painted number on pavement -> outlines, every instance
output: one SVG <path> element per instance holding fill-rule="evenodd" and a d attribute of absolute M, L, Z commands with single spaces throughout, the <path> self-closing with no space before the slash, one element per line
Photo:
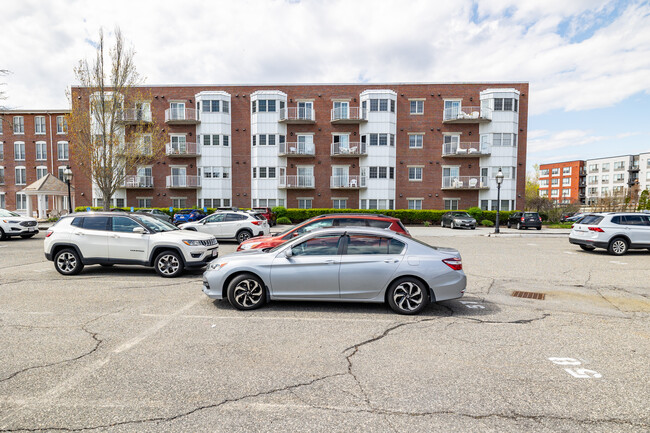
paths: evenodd
<path fill-rule="evenodd" d="M 466 308 L 475 309 L 485 309 L 485 306 L 484 306 L 477 302 L 473 301 L 460 301 L 460 303 L 464 305 Z"/>
<path fill-rule="evenodd" d="M 576 378 L 602 378 L 601 374 L 593 370 L 582 368 L 565 368 L 564 370 L 572 376 Z M 551 357 L 547 359 L 557 365 L 564 366 L 578 366 L 582 364 L 579 360 L 573 358 Z"/>

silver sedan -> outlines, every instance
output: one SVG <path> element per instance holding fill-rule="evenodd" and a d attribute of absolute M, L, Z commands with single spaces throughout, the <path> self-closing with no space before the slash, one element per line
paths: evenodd
<path fill-rule="evenodd" d="M 227 299 L 237 309 L 250 310 L 260 307 L 268 300 L 301 300 L 388 303 L 395 312 L 408 315 L 420 313 L 429 303 L 463 297 L 466 281 L 459 252 L 449 248 L 438 248 L 388 230 L 351 227 L 315 230 L 267 251 L 259 250 L 247 250 L 228 255 L 211 262 L 203 277 L 203 292 L 212 299 Z"/>

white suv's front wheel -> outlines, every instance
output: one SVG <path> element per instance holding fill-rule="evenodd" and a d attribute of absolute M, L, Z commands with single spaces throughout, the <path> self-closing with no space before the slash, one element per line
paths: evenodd
<path fill-rule="evenodd" d="M 171 278 L 179 276 L 183 271 L 184 266 L 181 257 L 177 252 L 169 250 L 161 253 L 157 256 L 154 262 L 154 268 L 159 275 L 166 278 Z"/>
<path fill-rule="evenodd" d="M 65 275 L 75 275 L 81 272 L 84 266 L 79 256 L 75 250 L 70 248 L 66 248 L 59 251 L 55 254 L 54 259 L 54 264 L 55 268 L 60 274 Z"/>

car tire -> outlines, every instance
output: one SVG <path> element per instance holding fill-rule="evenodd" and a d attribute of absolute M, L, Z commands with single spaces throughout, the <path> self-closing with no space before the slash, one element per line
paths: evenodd
<path fill-rule="evenodd" d="M 537 230 L 541 230 L 542 228 L 541 227 L 537 227 Z"/>
<path fill-rule="evenodd" d="M 511 223 L 509 220 L 507 223 L 507 228 L 511 228 Z"/>
<path fill-rule="evenodd" d="M 84 266 L 78 253 L 73 248 L 66 248 L 57 252 L 54 257 L 54 265 L 56 270 L 63 275 L 76 275 L 80 273 L 84 267 Z"/>
<path fill-rule="evenodd" d="M 404 315 L 414 315 L 419 313 L 428 305 L 429 301 L 428 287 L 421 281 L 412 277 L 403 277 L 392 283 L 387 292 L 387 297 L 390 308 L 396 313 Z"/>
<path fill-rule="evenodd" d="M 595 247 L 586 245 L 579 245 L 582 250 L 587 251 L 591 251 L 595 250 Z"/>
<path fill-rule="evenodd" d="M 443 221 L 441 221 L 440 224 L 440 225 L 443 229 L 445 226 Z"/>
<path fill-rule="evenodd" d="M 608 252 L 613 255 L 624 255 L 628 251 L 629 245 L 627 241 L 624 238 L 618 237 L 611 240 L 608 247 Z"/>
<path fill-rule="evenodd" d="M 260 307 L 266 302 L 266 294 L 263 282 L 256 276 L 249 273 L 239 275 L 230 281 L 227 290 L 227 297 L 230 304 L 235 308 L 239 310 L 252 310 Z"/>
<path fill-rule="evenodd" d="M 240 231 L 236 234 L 236 240 L 240 243 L 241 243 L 253 237 L 253 235 L 249 230 L 245 229 Z"/>
<path fill-rule="evenodd" d="M 517 230 L 522 230 L 522 226 L 520 222 L 518 223 L 517 224 Z"/>
<path fill-rule="evenodd" d="M 37 233 L 31 233 L 33 234 L 21 235 L 21 238 L 26 239 L 32 238 Z"/>
<path fill-rule="evenodd" d="M 159 275 L 165 278 L 173 278 L 182 274 L 184 268 L 184 264 L 180 254 L 175 251 L 168 250 L 160 253 L 154 261 L 154 268 Z"/>
<path fill-rule="evenodd" d="M 450 223 L 450 227 L 451 229 L 455 229 L 456 228 L 454 223 L 452 220 Z"/>
<path fill-rule="evenodd" d="M 5 233 L 1 227 L 0 229 L 0 241 L 3 241 L 8 238 L 7 237 Z"/>
<path fill-rule="evenodd" d="M 472 226 L 471 229 L 474 230 L 476 229 L 476 226 Z"/>

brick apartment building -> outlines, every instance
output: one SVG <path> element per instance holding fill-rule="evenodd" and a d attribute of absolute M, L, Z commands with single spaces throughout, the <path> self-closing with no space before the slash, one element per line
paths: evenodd
<path fill-rule="evenodd" d="M 554 163 L 540 165 L 539 196 L 548 197 L 552 200 L 559 203 L 572 203 L 577 202 L 583 205 L 592 205 L 597 203 L 599 199 L 607 197 L 623 197 L 628 194 L 630 188 L 638 186 L 640 190 L 650 189 L 650 151 L 635 155 L 623 155 L 576 161 Z"/>
<path fill-rule="evenodd" d="M 501 209 L 522 208 L 525 184 L 528 83 L 474 84 L 301 85 L 261 86 L 151 86 L 142 88 L 152 99 L 125 109 L 121 124 L 128 128 L 137 121 L 155 120 L 169 139 L 164 157 L 130 171 L 125 184 L 113 197 L 112 206 L 159 207 L 282 206 L 310 208 L 413 209 L 464 209 L 474 206 L 496 209 L 497 192 L 495 175 L 500 167 L 506 176 L 501 188 Z M 75 205 L 101 205 L 102 196 L 89 179 L 75 176 Z M 74 103 L 87 103 L 83 89 L 72 87 Z M 11 147 L 18 138 L 5 132 L 0 139 Z M 50 164 L 53 173 L 60 161 L 52 160 Z M 6 206 L 11 209 L 14 202 L 7 199 Z M 4 118 L 17 115 L 4 112 Z"/>
<path fill-rule="evenodd" d="M 585 204 L 585 189 L 586 185 L 585 180 L 584 161 L 577 160 L 571 161 L 540 165 L 539 184 L 539 196 L 549 198 L 555 202 L 564 204 L 573 203 Z"/>

